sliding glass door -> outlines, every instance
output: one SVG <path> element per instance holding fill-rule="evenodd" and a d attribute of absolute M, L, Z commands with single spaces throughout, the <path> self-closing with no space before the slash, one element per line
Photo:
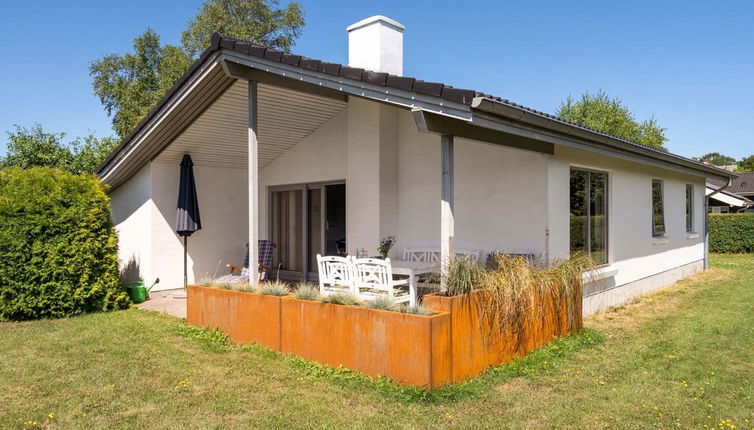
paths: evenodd
<path fill-rule="evenodd" d="M 271 232 L 270 236 L 275 245 L 273 255 L 272 268 L 276 273 L 280 273 L 280 278 L 300 278 L 304 268 L 303 238 L 302 237 L 304 216 L 303 209 L 303 191 L 298 189 L 271 192 L 270 197 L 270 210 L 271 214 L 270 221 Z"/>
<path fill-rule="evenodd" d="M 285 280 L 317 280 L 317 268 L 316 255 L 346 255 L 346 226 L 345 183 L 324 183 L 322 184 L 305 184 L 271 188 L 269 196 L 270 206 L 270 236 L 276 245 L 273 261 L 274 276 L 278 276 L 278 264 L 280 265 L 279 278 Z"/>

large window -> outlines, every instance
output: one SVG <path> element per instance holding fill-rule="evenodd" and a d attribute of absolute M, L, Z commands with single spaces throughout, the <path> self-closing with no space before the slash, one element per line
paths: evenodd
<path fill-rule="evenodd" d="M 687 183 L 686 188 L 686 232 L 693 232 L 693 193 L 694 189 L 693 185 Z"/>
<path fill-rule="evenodd" d="M 607 264 L 607 173 L 598 172 L 573 168 L 570 174 L 570 249 L 572 254 L 578 252 L 587 253 L 598 264 Z"/>
<path fill-rule="evenodd" d="M 664 235 L 666 231 L 665 226 L 663 200 L 663 183 L 659 180 L 652 180 L 652 228 L 653 236 L 660 236 Z"/>

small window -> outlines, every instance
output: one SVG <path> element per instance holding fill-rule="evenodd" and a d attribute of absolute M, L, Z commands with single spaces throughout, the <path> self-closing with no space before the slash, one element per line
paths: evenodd
<path fill-rule="evenodd" d="M 664 235 L 666 231 L 665 226 L 663 200 L 663 184 L 661 180 L 652 180 L 652 227 L 653 236 L 660 236 Z"/>
<path fill-rule="evenodd" d="M 693 185 L 687 183 L 686 188 L 686 232 L 693 232 L 693 193 L 694 189 Z"/>

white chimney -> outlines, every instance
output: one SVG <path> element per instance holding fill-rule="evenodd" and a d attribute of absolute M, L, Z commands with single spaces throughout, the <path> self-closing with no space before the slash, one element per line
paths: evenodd
<path fill-rule="evenodd" d="M 349 38 L 349 66 L 375 71 L 384 72 L 400 76 L 403 72 L 403 31 L 405 27 L 396 21 L 384 16 L 376 15 L 353 24 L 347 27 Z"/>

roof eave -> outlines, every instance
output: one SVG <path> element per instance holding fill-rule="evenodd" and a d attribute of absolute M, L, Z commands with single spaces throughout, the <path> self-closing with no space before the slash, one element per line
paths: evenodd
<path fill-rule="evenodd" d="M 734 178 L 736 175 L 726 170 L 703 164 L 681 156 L 642 145 L 602 132 L 574 124 L 553 116 L 539 113 L 501 100 L 495 100 L 484 96 L 474 98 L 471 105 L 472 109 L 503 117 L 538 128 L 569 136 L 572 139 L 587 141 L 605 147 L 630 153 L 640 157 L 682 167 L 703 174 L 707 177 L 723 179 Z"/>

